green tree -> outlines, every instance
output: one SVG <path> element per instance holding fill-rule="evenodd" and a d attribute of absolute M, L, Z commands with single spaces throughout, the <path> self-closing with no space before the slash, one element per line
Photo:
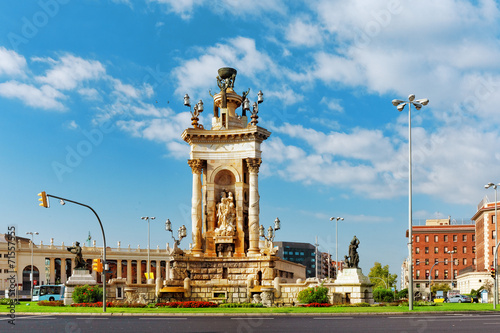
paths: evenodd
<path fill-rule="evenodd" d="M 374 285 L 373 289 L 379 288 L 386 288 L 390 289 L 392 287 L 396 287 L 397 274 L 390 274 L 389 269 L 389 265 L 382 266 L 380 262 L 375 262 L 368 275 Z"/>
<path fill-rule="evenodd" d="M 451 288 L 449 284 L 447 283 L 433 283 L 431 287 L 431 291 L 433 295 L 435 295 L 437 291 L 443 291 L 443 295 L 444 293 L 446 295 L 447 292 L 451 290 Z"/>
<path fill-rule="evenodd" d="M 394 294 L 390 289 L 386 289 L 381 287 L 379 287 L 373 290 L 373 297 L 375 302 L 390 302 L 394 301 Z"/>

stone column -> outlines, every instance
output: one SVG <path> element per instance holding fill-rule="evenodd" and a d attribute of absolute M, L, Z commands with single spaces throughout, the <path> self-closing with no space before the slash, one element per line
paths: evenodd
<path fill-rule="evenodd" d="M 50 283 L 47 284 L 54 284 L 55 282 L 55 260 L 52 256 L 49 260 L 50 260 Z"/>
<path fill-rule="evenodd" d="M 139 256 L 139 258 L 136 261 L 137 265 L 137 269 L 136 273 L 137 279 L 137 284 L 141 284 L 142 282 L 142 261 Z"/>
<path fill-rule="evenodd" d="M 196 160 L 189 160 L 188 163 L 192 169 L 193 178 L 192 193 L 192 240 L 193 244 L 192 253 L 195 255 L 202 255 L 202 201 L 201 192 L 202 188 L 201 179 L 201 173 L 203 168 L 205 164 L 205 160 L 194 159 Z"/>
<path fill-rule="evenodd" d="M 249 228 L 249 243 L 248 256 L 256 255 L 260 254 L 259 243 L 259 214 L 260 210 L 259 203 L 260 198 L 258 190 L 258 175 L 259 169 L 261 162 L 262 162 L 260 158 L 247 158 L 246 160 L 249 172 L 249 208 L 248 212 Z"/>
<path fill-rule="evenodd" d="M 161 279 L 161 269 L 160 264 L 161 266 L 161 262 L 160 260 L 156 260 L 156 268 L 155 279 L 160 277 Z"/>
<path fill-rule="evenodd" d="M 127 284 L 131 285 L 133 280 L 132 277 L 132 260 L 127 260 Z"/>
<path fill-rule="evenodd" d="M 117 278 L 122 278 L 122 263 L 121 259 L 117 259 Z"/>
<path fill-rule="evenodd" d="M 61 258 L 61 283 L 63 284 L 67 281 L 66 268 L 66 258 Z"/>

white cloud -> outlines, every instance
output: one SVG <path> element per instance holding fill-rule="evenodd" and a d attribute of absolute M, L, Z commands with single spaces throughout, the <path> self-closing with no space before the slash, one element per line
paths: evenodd
<path fill-rule="evenodd" d="M 63 56 L 53 64 L 52 68 L 47 71 L 45 75 L 36 77 L 36 81 L 48 84 L 59 90 L 71 90 L 77 87 L 82 82 L 93 80 L 97 80 L 103 78 L 105 73 L 105 67 L 98 61 L 92 60 L 88 60 L 68 54 Z"/>
<path fill-rule="evenodd" d="M 27 66 L 26 59 L 21 55 L 12 50 L 9 50 L 2 46 L 0 46 L 0 75 L 15 76 L 22 76 L 25 74 L 26 66 Z"/>
<path fill-rule="evenodd" d="M 331 98 L 325 96 L 321 99 L 320 103 L 326 105 L 328 109 L 334 111 L 343 112 L 344 110 L 345 109 L 341 106 L 340 101 L 339 99 Z"/>
<path fill-rule="evenodd" d="M 64 110 L 65 108 L 63 104 L 57 99 L 62 99 L 65 97 L 59 91 L 48 85 L 44 85 L 39 88 L 27 84 L 14 81 L 10 81 L 6 82 L 0 83 L 0 96 L 11 98 L 18 99 L 27 105 L 32 107 L 45 109 Z"/>
<path fill-rule="evenodd" d="M 320 44 L 322 41 L 322 33 L 318 25 L 306 23 L 300 19 L 296 19 L 296 20 L 290 23 L 285 33 L 285 37 L 292 45 L 299 46 L 304 46 L 311 47 Z"/>

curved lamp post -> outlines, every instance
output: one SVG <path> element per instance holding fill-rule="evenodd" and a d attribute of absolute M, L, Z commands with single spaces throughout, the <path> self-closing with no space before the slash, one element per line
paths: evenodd
<path fill-rule="evenodd" d="M 404 108 L 407 104 L 409 107 L 409 111 L 408 115 L 409 123 L 408 127 L 409 129 L 409 223 L 409 235 L 408 239 L 409 255 L 409 284 L 408 288 L 409 300 L 409 310 L 413 310 L 413 301 L 414 297 L 413 292 L 413 270 L 412 249 L 412 245 L 413 241 L 412 236 L 412 154 L 411 131 L 411 107 L 412 105 L 418 110 L 429 103 L 429 99 L 423 99 L 415 100 L 415 94 L 410 94 L 407 101 L 400 100 L 395 98 L 392 102 L 393 105 L 397 107 L 398 111 L 402 112 Z"/>
<path fill-rule="evenodd" d="M 267 231 L 267 236 L 265 235 L 265 231 L 263 225 L 260 225 L 259 230 L 259 236 L 264 238 L 267 241 L 272 243 L 273 242 L 276 235 L 276 231 L 280 229 L 280 221 L 278 217 L 277 217 L 274 222 L 274 228 L 271 226 L 270 225 Z"/>
<path fill-rule="evenodd" d="M 177 246 L 179 246 L 182 239 L 186 237 L 186 229 L 185 225 L 182 225 L 178 230 L 178 240 L 176 240 L 173 234 L 171 221 L 168 218 L 165 223 L 165 227 L 166 231 L 171 232 L 172 236 L 172 237 L 174 240 L 174 244 Z"/>
<path fill-rule="evenodd" d="M 331 216 L 330 221 L 336 221 L 336 261 L 335 274 L 335 278 L 337 278 L 338 274 L 338 222 L 339 220 L 343 221 L 345 219 L 341 217 L 332 217 Z"/>
<path fill-rule="evenodd" d="M 497 254 L 498 242 L 498 233 L 497 212 L 497 186 L 500 185 L 500 184 L 496 184 L 490 182 L 490 183 L 486 184 L 485 187 L 487 189 L 491 187 L 495 190 L 495 238 L 494 242 L 495 248 L 494 246 L 495 251 L 494 256 L 494 267 L 495 271 L 494 284 L 494 309 L 496 309 L 496 306 L 498 302 L 498 291 L 497 272 L 498 258 Z"/>
<path fill-rule="evenodd" d="M 31 300 L 33 300 L 33 255 L 34 239 L 33 241 L 34 235 L 39 235 L 39 233 L 37 232 L 26 232 L 27 235 L 31 235 L 31 273 L 30 277 L 31 285 Z"/>

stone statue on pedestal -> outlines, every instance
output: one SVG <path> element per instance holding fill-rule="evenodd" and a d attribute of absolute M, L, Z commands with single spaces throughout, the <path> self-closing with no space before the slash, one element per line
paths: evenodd
<path fill-rule="evenodd" d="M 360 242 L 355 235 L 354 237 L 351 241 L 349 247 L 349 256 L 347 261 L 346 259 L 346 264 L 348 268 L 360 268 L 358 267 L 359 261 L 359 255 L 357 251 Z"/>
<path fill-rule="evenodd" d="M 79 242 L 76 242 L 76 246 L 74 247 L 67 247 L 67 250 L 72 253 L 76 255 L 75 258 L 75 265 L 74 269 L 83 269 L 83 270 L 87 269 L 87 264 L 84 260 L 82 254 L 82 250 Z"/>

